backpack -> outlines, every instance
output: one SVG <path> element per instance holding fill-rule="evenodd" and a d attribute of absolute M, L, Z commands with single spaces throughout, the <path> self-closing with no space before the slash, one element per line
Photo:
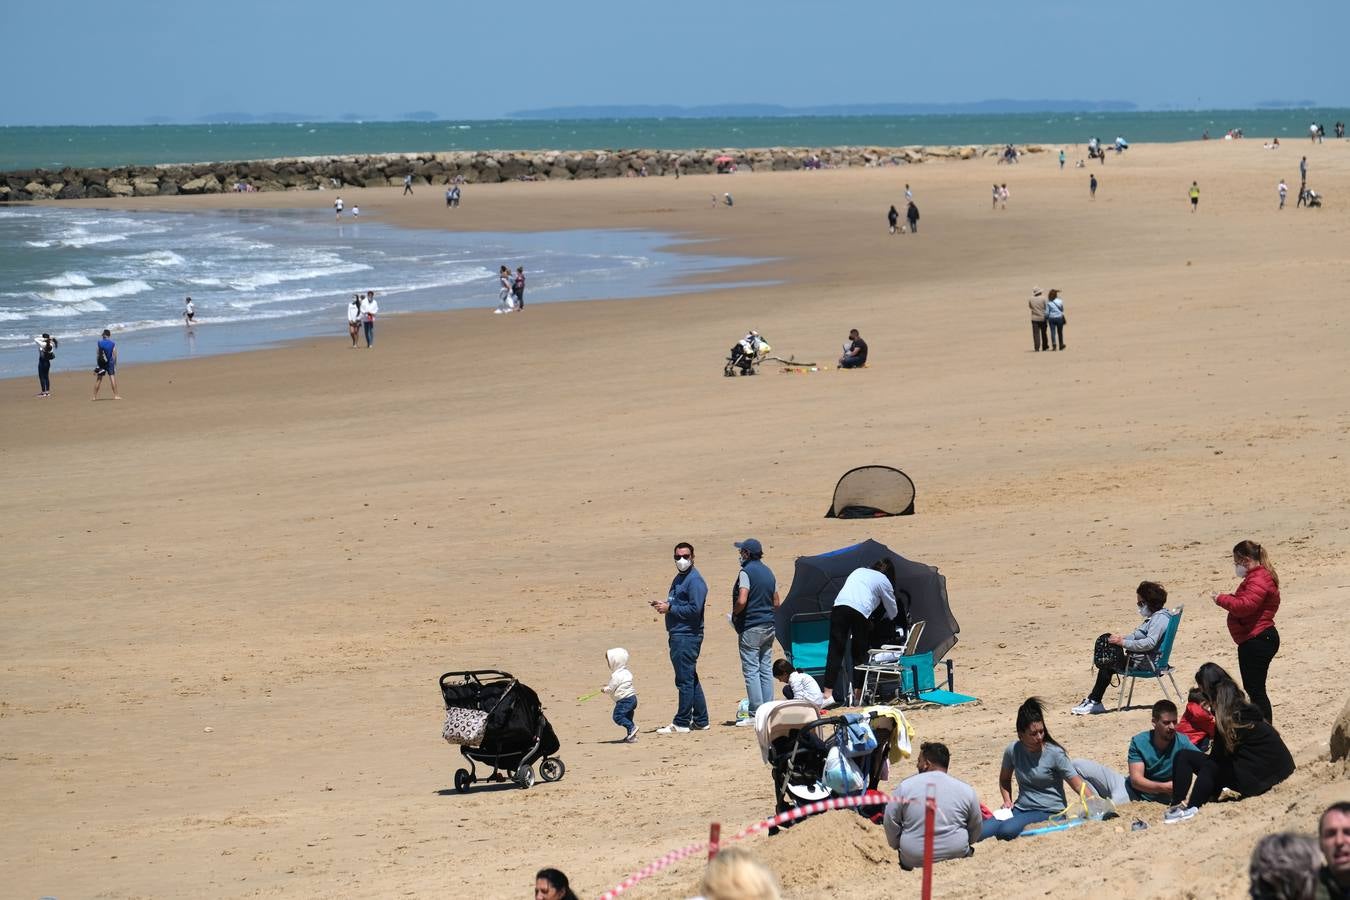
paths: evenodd
<path fill-rule="evenodd" d="M 1125 651 L 1123 647 L 1109 643 L 1109 634 L 1104 633 L 1097 638 L 1093 652 L 1093 665 L 1097 668 L 1107 671 L 1116 672 L 1124 672 L 1127 668 Z"/>
<path fill-rule="evenodd" d="M 109 364 L 109 358 L 105 350 L 101 347 L 98 349 L 96 362 L 97 368 L 106 370 Z"/>

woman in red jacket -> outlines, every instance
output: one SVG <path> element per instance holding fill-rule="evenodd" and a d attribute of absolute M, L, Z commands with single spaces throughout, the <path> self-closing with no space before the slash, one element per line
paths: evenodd
<path fill-rule="evenodd" d="M 1280 638 L 1274 623 L 1274 617 L 1280 605 L 1279 579 L 1263 547 L 1251 540 L 1243 540 L 1232 549 L 1236 575 L 1243 580 L 1233 594 L 1213 594 L 1214 603 L 1228 611 L 1227 626 L 1238 648 L 1239 667 L 1244 690 L 1250 699 L 1263 713 L 1267 722 L 1272 722 L 1272 709 L 1266 690 L 1268 669 L 1279 648 Z"/>

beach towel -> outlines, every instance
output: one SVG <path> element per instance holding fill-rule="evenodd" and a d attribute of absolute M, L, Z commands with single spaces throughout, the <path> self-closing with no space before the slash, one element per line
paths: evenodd
<path fill-rule="evenodd" d="M 894 707 L 884 706 L 873 706 L 864 710 L 864 714 L 870 717 L 877 716 L 883 716 L 893 720 L 894 726 L 891 730 L 887 759 L 889 763 L 899 763 L 902 759 L 909 758 L 912 754 L 912 742 L 915 736 L 914 730 L 903 713 Z"/>

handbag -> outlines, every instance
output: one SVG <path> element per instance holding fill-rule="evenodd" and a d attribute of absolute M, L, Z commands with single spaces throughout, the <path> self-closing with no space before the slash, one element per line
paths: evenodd
<path fill-rule="evenodd" d="M 486 735 L 488 715 L 485 711 L 455 707 L 446 708 L 446 717 L 442 732 L 442 738 L 449 743 L 475 747 L 480 746 Z"/>
<path fill-rule="evenodd" d="M 1117 673 L 1124 672 L 1127 667 L 1126 655 L 1123 647 L 1109 643 L 1110 635 L 1105 633 L 1097 638 L 1093 652 L 1093 665 L 1097 668 Z"/>
<path fill-rule="evenodd" d="M 839 795 L 848 795 L 855 794 L 863 790 L 865 783 L 862 774 L 856 765 L 840 750 L 840 746 L 837 744 L 828 751 L 822 778 L 823 784 L 832 792 Z"/>

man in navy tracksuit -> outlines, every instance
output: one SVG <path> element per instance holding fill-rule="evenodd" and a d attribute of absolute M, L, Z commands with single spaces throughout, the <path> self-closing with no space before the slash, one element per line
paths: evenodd
<path fill-rule="evenodd" d="M 694 550 L 691 544 L 683 541 L 674 547 L 674 561 L 678 572 L 672 581 L 666 601 L 652 601 L 651 605 L 665 617 L 670 656 L 678 694 L 677 709 L 671 723 L 656 730 L 660 734 L 674 734 L 709 729 L 709 717 L 705 698 L 696 669 L 703 639 L 705 606 L 707 591 L 706 583 L 694 565 Z"/>

